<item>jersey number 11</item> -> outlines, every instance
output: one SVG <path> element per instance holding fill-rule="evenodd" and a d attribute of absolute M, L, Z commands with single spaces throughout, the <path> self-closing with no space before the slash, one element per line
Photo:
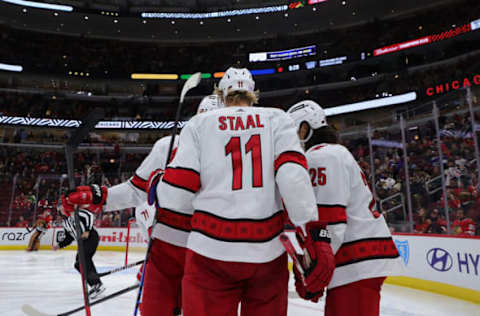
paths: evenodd
<path fill-rule="evenodd" d="M 232 137 L 226 145 L 225 148 L 225 155 L 227 156 L 231 154 L 232 160 L 233 177 L 232 184 L 232 190 L 238 190 L 242 189 L 243 165 L 241 140 L 240 137 Z M 262 187 L 263 183 L 262 174 L 262 162 L 261 141 L 259 133 L 251 136 L 247 143 L 245 145 L 245 155 L 251 152 L 252 170 L 252 187 Z"/>

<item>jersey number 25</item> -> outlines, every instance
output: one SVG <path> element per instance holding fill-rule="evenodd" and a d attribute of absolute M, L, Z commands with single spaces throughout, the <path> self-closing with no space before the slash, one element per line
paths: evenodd
<path fill-rule="evenodd" d="M 311 178 L 312 186 L 314 187 L 318 185 L 321 186 L 325 185 L 327 182 L 327 177 L 325 173 L 326 168 L 322 167 L 320 167 L 316 169 L 314 168 L 309 169 L 309 171 Z"/>

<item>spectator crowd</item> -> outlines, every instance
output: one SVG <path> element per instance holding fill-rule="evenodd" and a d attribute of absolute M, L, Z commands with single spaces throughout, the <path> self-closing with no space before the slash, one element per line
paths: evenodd
<path fill-rule="evenodd" d="M 59 224 L 60 216 L 56 207 L 61 194 L 67 189 L 68 185 L 66 162 L 63 152 L 40 150 L 26 150 L 0 146 L 0 174 L 3 190 L 0 194 L 0 226 L 13 226 L 22 227 L 31 226 L 36 218 L 48 219 Z M 129 178 L 146 155 L 142 154 L 120 154 L 113 152 L 96 153 L 92 152 L 77 152 L 74 157 L 75 171 L 75 183 L 78 185 L 87 183 L 87 181 L 111 186 L 119 183 Z M 110 212 L 97 218 L 97 225 L 110 227 L 117 226 L 125 226 L 129 218 L 133 216 L 132 209 Z M 112 164 L 112 157 L 116 157 L 116 162 Z"/>
<path fill-rule="evenodd" d="M 471 133 L 470 114 L 443 115 L 439 118 L 446 198 L 442 189 L 442 176 L 434 123 L 431 117 L 409 127 L 406 136 L 408 166 L 405 168 L 401 139 L 400 129 L 395 127 L 374 131 L 372 138 L 378 146 L 373 146 L 373 157 L 376 199 L 379 207 L 393 231 L 408 231 L 408 205 L 405 169 L 408 169 L 409 176 L 414 232 L 419 233 L 430 233 L 443 234 L 447 233 L 447 210 L 450 223 L 450 230 L 452 234 L 469 236 L 480 235 L 480 195 L 474 143 Z M 355 138 L 344 139 L 345 143 L 357 159 L 365 173 L 371 177 L 370 156 L 367 137 Z M 479 117 L 477 112 L 476 121 Z"/>
<path fill-rule="evenodd" d="M 407 156 L 414 231 L 418 233 L 446 234 L 448 225 L 445 209 L 447 209 L 450 222 L 450 233 L 458 235 L 480 235 L 480 200 L 474 144 L 471 132 L 470 116 L 460 110 L 440 117 L 441 142 L 446 190 L 446 198 L 442 191 L 440 160 L 437 148 L 435 128 L 431 116 L 411 123 L 407 129 Z M 63 152 L 43 150 L 29 150 L 13 147 L 0 147 L 0 178 L 5 189 L 0 200 L 0 225 L 24 226 L 33 222 L 35 216 L 52 217 L 53 221 L 59 219 L 56 210 L 56 204 L 62 191 L 66 189 L 66 164 Z M 402 149 L 398 148 L 401 143 L 400 129 L 394 127 L 375 129 L 372 139 L 391 145 L 374 146 L 373 160 L 374 180 L 377 206 L 385 217 L 392 231 L 408 232 L 408 210 L 405 169 Z M 129 154 L 105 150 L 101 152 L 79 151 L 75 156 L 75 178 L 77 184 L 86 183 L 88 174 L 92 174 L 91 170 L 96 170 L 94 182 L 110 186 L 129 179 L 146 154 Z M 359 132 L 356 137 L 346 136 L 342 137 L 342 141 L 352 152 L 367 176 L 371 179 L 370 155 L 367 138 Z M 133 214 L 133 210 L 120 210 L 99 215 L 96 225 L 103 226 L 125 226 L 128 220 Z"/>

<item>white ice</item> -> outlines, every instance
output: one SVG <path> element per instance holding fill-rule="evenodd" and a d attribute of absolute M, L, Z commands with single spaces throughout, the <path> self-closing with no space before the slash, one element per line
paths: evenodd
<path fill-rule="evenodd" d="M 21 251 L 0 251 L 0 315 L 17 316 L 24 315 L 20 308 L 24 304 L 30 304 L 44 313 L 61 313 L 83 305 L 80 277 L 73 267 L 75 252 L 71 251 L 42 251 L 35 253 L 28 253 Z M 437 316 L 447 315 L 464 316 L 480 316 L 480 306 L 460 300 L 431 293 L 385 284 L 382 291 L 381 316 L 424 316 L 428 315 Z M 91 308 L 93 316 L 114 316 L 133 315 L 134 304 L 136 296 L 136 290 Z M 315 304 L 295 298 L 292 281 L 290 287 L 292 297 L 289 300 L 288 316 L 323 315 L 323 302 Z M 136 269 L 103 277 L 103 281 L 107 289 L 105 296 L 135 283 Z M 124 253 L 102 251 L 95 255 L 94 260 L 99 271 L 104 271 L 124 264 Z M 134 253 L 131 258 L 132 262 L 141 259 L 143 255 Z M 80 312 L 74 315 L 85 315 Z"/>

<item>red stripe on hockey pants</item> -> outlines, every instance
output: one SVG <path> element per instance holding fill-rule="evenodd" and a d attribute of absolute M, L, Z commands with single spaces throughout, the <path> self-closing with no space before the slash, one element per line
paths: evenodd
<path fill-rule="evenodd" d="M 380 298 L 380 293 L 385 277 L 379 277 L 362 280 L 328 290 L 326 298 L 325 316 L 379 316 Z"/>
<path fill-rule="evenodd" d="M 288 280 L 289 276 L 287 262 L 287 255 L 283 254 L 278 258 L 268 263 L 252 263 L 230 262 L 215 260 L 202 256 L 188 249 L 186 256 L 185 275 L 182 283 L 183 289 L 183 316 L 237 316 L 239 302 L 241 305 L 241 316 L 259 315 L 266 316 L 287 316 L 288 289 Z"/>
<path fill-rule="evenodd" d="M 186 248 L 174 246 L 157 239 L 154 239 L 148 263 L 146 265 L 147 270 L 142 299 L 141 310 L 141 316 L 170 316 L 174 315 L 174 310 L 181 307 L 181 282 L 183 275 Z"/>

